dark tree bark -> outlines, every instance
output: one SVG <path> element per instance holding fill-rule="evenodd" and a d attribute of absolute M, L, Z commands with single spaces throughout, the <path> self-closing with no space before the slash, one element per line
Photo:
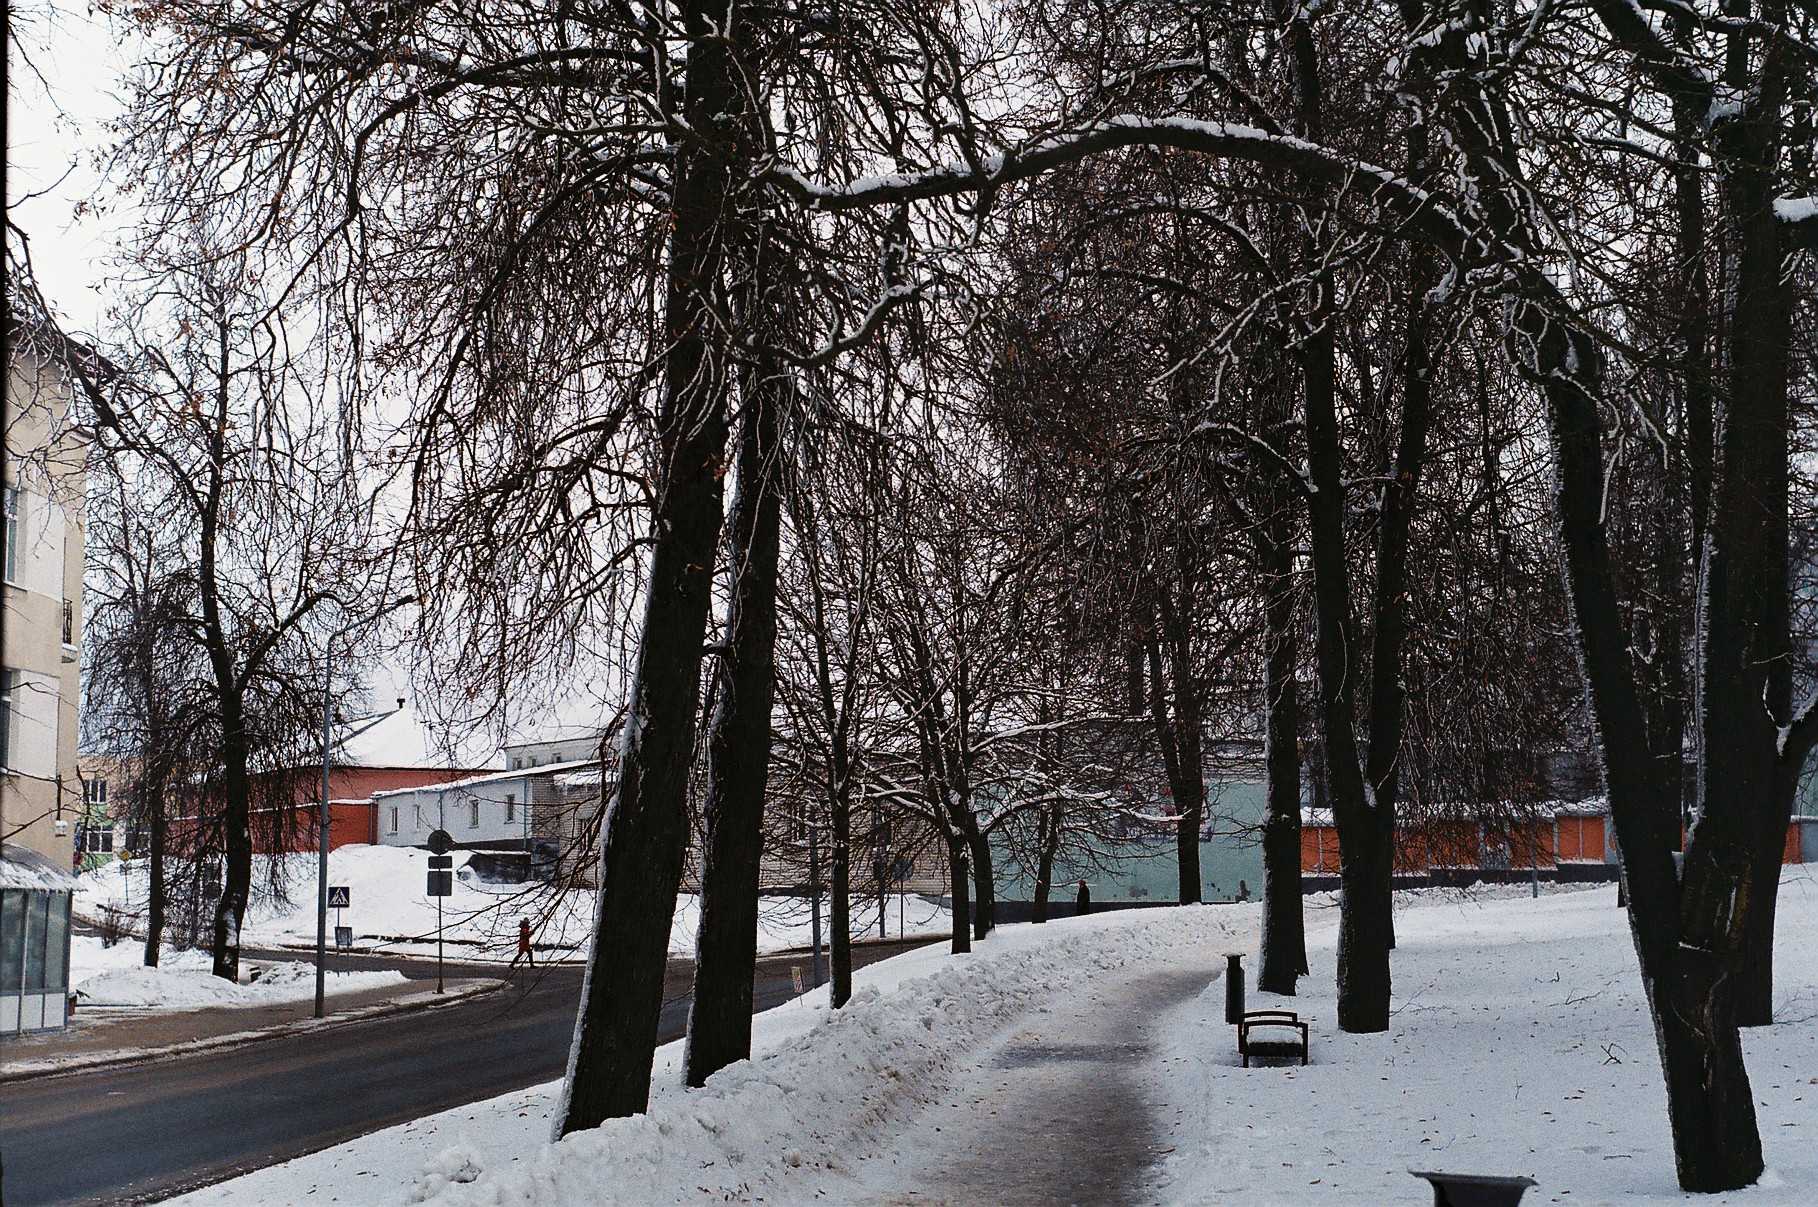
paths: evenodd
<path fill-rule="evenodd" d="M 733 585 L 726 653 L 719 668 L 721 685 L 708 743 L 707 839 L 701 879 L 702 909 L 697 941 L 697 961 L 685 1054 L 686 1084 L 699 1087 L 717 1070 L 749 1056 L 756 953 L 763 816 L 771 751 L 771 714 L 775 691 L 776 598 L 780 549 L 780 497 L 778 486 L 780 383 L 757 366 L 748 373 L 743 393 L 746 406 L 735 453 L 739 487 L 728 523 Z M 835 960 L 835 991 L 840 986 Z"/>
<path fill-rule="evenodd" d="M 995 927 L 995 896 L 994 867 L 988 837 L 974 824 L 967 835 L 967 841 L 972 857 L 972 870 L 975 893 L 973 928 L 974 938 L 983 940 Z"/>
<path fill-rule="evenodd" d="M 1346 507 L 1335 393 L 1335 349 L 1329 321 L 1304 339 L 1302 355 L 1310 492 L 1308 500 L 1316 619 L 1316 661 L 1327 784 L 1340 846 L 1340 886 L 1341 908 L 1337 962 L 1338 1018 L 1340 1029 L 1361 1034 L 1387 1029 L 1390 1005 L 1390 865 L 1388 857 L 1392 824 L 1371 801 L 1356 739 L 1356 680 L 1351 592 L 1344 530 Z"/>
<path fill-rule="evenodd" d="M 657 419 L 662 459 L 652 525 L 654 536 L 643 630 L 618 769 L 618 784 L 604 822 L 596 921 L 557 1132 L 561 1136 L 646 1109 L 662 999 L 668 938 L 687 842 L 686 794 L 699 702 L 702 650 L 720 522 L 727 402 L 726 366 L 708 337 L 713 318 L 708 295 L 720 278 L 730 222 L 731 167 L 725 156 L 701 144 L 677 142 L 666 287 L 664 380 Z M 738 103 L 737 38 L 725 35 L 726 7 L 697 3 L 683 6 L 683 27 L 689 38 L 683 112 L 694 131 L 719 131 Z"/>
<path fill-rule="evenodd" d="M 1061 805 L 1057 803 L 1042 810 L 1038 816 L 1037 872 L 1031 921 L 1038 924 L 1047 921 L 1053 883 L 1053 871 L 1060 844 L 1063 822 Z"/>
<path fill-rule="evenodd" d="M 1793 667 L 1790 613 L 1791 344 L 1795 296 L 1790 259 L 1773 206 L 1789 81 L 1808 77 L 1782 61 L 1753 74 L 1744 48 L 1730 72 L 1732 86 L 1753 90 L 1750 102 L 1735 118 L 1717 123 L 1717 151 L 1727 161 L 1720 196 L 1731 275 L 1728 297 L 1726 386 L 1705 568 L 1701 716 L 1719 719 L 1703 726 L 1699 832 L 1713 841 L 1688 847 L 1685 878 L 1688 895 L 1706 875 L 1753 899 L 1739 902 L 1736 947 L 1727 969 L 1741 1026 L 1772 1023 L 1773 936 L 1782 852 L 1800 766 L 1787 767 L 1781 729 L 1793 718 Z M 1729 868 L 1723 851 L 1731 843 L 1750 853 L 1747 869 Z"/>
<path fill-rule="evenodd" d="M 955 955 L 971 951 L 970 908 L 970 874 L 964 838 L 950 830 L 947 838 L 951 892 L 951 950 Z"/>
<path fill-rule="evenodd" d="M 1433 322 L 1426 296 L 1436 280 L 1432 252 L 1416 248 L 1411 260 L 1405 340 L 1399 371 L 1402 401 L 1401 428 L 1390 480 L 1383 486 L 1379 503 L 1379 537 L 1371 614 L 1373 623 L 1366 774 L 1371 789 L 1383 879 L 1375 906 L 1382 914 L 1381 925 L 1393 950 L 1392 878 L 1405 708 L 1401 661 L 1406 637 L 1407 565 L 1411 527 L 1433 415 L 1431 342 Z M 1417 149 L 1415 163 L 1425 156 Z"/>
<path fill-rule="evenodd" d="M 1279 490 L 1268 521 L 1270 531 L 1257 542 L 1264 584 L 1265 652 L 1265 753 L 1267 804 L 1262 843 L 1265 868 L 1263 922 L 1258 988 L 1265 992 L 1294 996 L 1298 977 L 1307 973 L 1301 867 L 1301 781 L 1299 751 L 1299 702 L 1295 674 L 1298 650 L 1294 632 L 1292 581 L 1285 490 Z"/>
<path fill-rule="evenodd" d="M 220 797 L 225 863 L 222 895 L 216 905 L 212 931 L 213 975 L 237 983 L 239 970 L 240 933 L 250 896 L 252 865 L 250 746 L 241 677 L 223 613 L 218 558 L 231 383 L 229 326 L 224 320 L 218 326 L 215 423 L 207 439 L 209 474 L 201 511 L 198 591 L 202 607 L 203 641 L 213 678 L 221 729 Z"/>
<path fill-rule="evenodd" d="M 1677 838 L 1680 811 L 1651 752 L 1613 582 L 1601 513 L 1603 493 L 1601 430 L 1593 395 L 1559 369 L 1572 362 L 1583 375 L 1599 354 L 1588 342 L 1572 346 L 1563 331 L 1538 314 L 1525 314 L 1526 336 L 1535 354 L 1534 367 L 1546 385 L 1556 450 L 1560 520 L 1570 588 L 1590 694 L 1604 756 L 1605 777 L 1622 865 L 1632 932 L 1655 1020 L 1681 1185 L 1691 1191 L 1733 1189 L 1753 1182 L 1763 1169 L 1759 1136 L 1736 1026 L 1721 983 L 1722 962 L 1709 948 L 1721 910 L 1708 892 L 1684 901 L 1672 854 Z M 1693 892 L 1694 859 L 1688 850 L 1686 896 Z M 1701 870 L 1696 879 L 1708 886 L 1711 877 Z"/>
<path fill-rule="evenodd" d="M 159 966 L 162 939 L 165 927 L 169 893 L 165 865 L 168 828 L 163 806 L 162 792 L 148 807 L 135 804 L 135 812 L 144 818 L 149 835 L 147 925 L 144 947 L 144 966 L 154 968 Z"/>
<path fill-rule="evenodd" d="M 838 793 L 831 803 L 830 909 L 831 1004 L 835 1009 L 842 1006 L 851 998 L 852 980 L 850 881 L 851 849 L 851 813 L 848 795 Z"/>
<path fill-rule="evenodd" d="M 1150 713 L 1176 813 L 1175 829 L 1180 904 L 1198 904 L 1202 899 L 1199 852 L 1199 830 L 1204 815 L 1203 738 L 1195 680 L 1191 674 L 1189 639 L 1178 611 L 1158 602 L 1156 619 L 1159 634 L 1148 643 Z M 1163 668 L 1163 643 L 1167 648 L 1167 672 Z"/>

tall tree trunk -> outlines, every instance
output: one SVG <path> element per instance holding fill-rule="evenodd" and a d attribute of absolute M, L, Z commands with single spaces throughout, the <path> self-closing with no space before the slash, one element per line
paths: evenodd
<path fill-rule="evenodd" d="M 1307 972 L 1301 866 L 1301 793 L 1298 690 L 1295 679 L 1296 647 L 1293 625 L 1292 578 L 1285 492 L 1279 492 L 1269 522 L 1270 531 L 1258 542 L 1264 580 L 1265 656 L 1265 753 L 1267 803 L 1262 842 L 1265 869 L 1261 959 L 1257 987 L 1265 992 L 1294 996 L 1298 978 Z"/>
<path fill-rule="evenodd" d="M 694 987 L 685 1052 L 686 1083 L 697 1087 L 720 1068 L 749 1056 L 757 939 L 762 823 L 771 750 L 771 715 L 775 689 L 776 594 L 780 545 L 780 500 L 777 473 L 780 385 L 759 367 L 749 372 L 743 394 L 746 406 L 736 451 L 738 490 L 728 523 L 733 585 L 726 656 L 721 663 L 721 688 L 708 742 L 707 832 Z"/>
<path fill-rule="evenodd" d="M 1360 661 L 1354 649 L 1352 591 L 1346 559 L 1346 504 L 1341 442 L 1336 405 L 1336 351 L 1329 279 L 1320 278 L 1311 310 L 1313 328 L 1302 342 L 1305 427 L 1311 492 L 1308 501 L 1316 622 L 1316 665 L 1327 784 L 1340 847 L 1340 923 L 1337 959 L 1338 1021 L 1342 1031 L 1365 1033 L 1387 1029 L 1391 989 L 1389 953 L 1393 943 L 1391 893 L 1393 815 L 1378 808 L 1358 749 L 1356 685 Z M 1323 131 L 1323 91 L 1317 47 L 1303 11 L 1285 3 L 1277 6 L 1293 98 L 1296 133 L 1317 140 Z"/>
<path fill-rule="evenodd" d="M 1727 319 L 1727 379 L 1704 584 L 1702 715 L 1723 721 L 1703 728 L 1699 831 L 1720 826 L 1730 832 L 1713 835 L 1713 858 L 1694 865 L 1694 850 L 1687 851 L 1688 892 L 1698 871 L 1723 863 L 1721 844 L 1736 842 L 1749 852 L 1752 898 L 1736 905 L 1742 916 L 1729 972 L 1739 1024 L 1764 1025 L 1772 1021 L 1772 943 L 1782 851 L 1793 802 L 1792 779 L 1782 774 L 1782 727 L 1790 722 L 1793 710 L 1789 583 L 1792 283 L 1773 202 L 1785 73 L 1767 72 L 1741 115 L 1722 128 L 1719 146 L 1727 160 L 1721 195 L 1732 276 Z"/>
<path fill-rule="evenodd" d="M 1340 923 L 1337 968 L 1339 1028 L 1348 1032 L 1376 1032 L 1388 1027 L 1390 1000 L 1390 870 L 1386 837 L 1390 824 L 1375 806 L 1362 766 L 1356 739 L 1356 678 L 1345 533 L 1346 505 L 1336 408 L 1335 351 L 1329 320 L 1303 341 L 1304 400 L 1311 493 L 1308 501 L 1316 620 L 1316 658 L 1327 783 L 1340 845 Z"/>
<path fill-rule="evenodd" d="M 851 914 L 851 814 L 849 797 L 842 792 L 832 802 L 832 833 L 830 869 L 830 923 L 831 1003 L 834 1008 L 841 1007 L 850 1000 L 852 989 Z"/>
<path fill-rule="evenodd" d="M 225 865 L 222 895 L 216 905 L 212 930 L 213 975 L 236 983 L 239 976 L 240 934 L 250 897 L 253 855 L 251 832 L 251 788 L 243 717 L 236 699 L 229 706 L 223 741 L 223 776 L 221 788 Z"/>
<path fill-rule="evenodd" d="M 162 792 L 149 806 L 135 801 L 135 810 L 143 817 L 149 833 L 147 926 L 144 945 L 144 966 L 154 968 L 159 966 L 162 938 L 166 922 L 168 891 L 165 866 L 167 835 L 167 823 L 163 810 Z M 148 785 L 141 787 L 140 791 L 149 791 Z"/>
<path fill-rule="evenodd" d="M 1758 1129 L 1729 994 L 1722 989 L 1721 960 L 1710 948 L 1728 930 L 1730 897 L 1711 873 L 1707 831 L 1696 829 L 1688 846 L 1684 889 L 1672 857 L 1679 826 L 1679 803 L 1663 785 L 1658 760 L 1652 756 L 1616 594 L 1602 518 L 1603 470 L 1597 398 L 1599 351 L 1541 314 L 1523 308 L 1516 315 L 1515 329 L 1532 351 L 1531 369 L 1545 385 L 1554 435 L 1560 529 L 1581 654 L 1603 754 L 1606 787 L 1622 861 L 1631 931 L 1652 1010 L 1665 1081 L 1680 1185 L 1687 1190 L 1712 1192 L 1750 1185 L 1763 1169 Z"/>
<path fill-rule="evenodd" d="M 1389 947 L 1393 950 L 1392 880 L 1405 695 L 1401 681 L 1401 662 L 1406 630 L 1406 571 L 1412 521 L 1432 418 L 1432 320 L 1427 295 L 1435 280 L 1433 253 L 1423 248 L 1413 253 L 1405 343 L 1400 371 L 1402 402 L 1401 429 L 1390 481 L 1383 486 L 1379 508 L 1379 535 L 1372 609 L 1372 661 L 1366 770 L 1383 874 L 1370 908 L 1380 912 Z"/>
<path fill-rule="evenodd" d="M 964 838 L 955 831 L 949 830 L 947 840 L 951 891 L 950 895 L 952 915 L 951 924 L 951 950 L 955 955 L 971 951 L 970 911 L 970 875 Z"/>
<path fill-rule="evenodd" d="M 1182 684 L 1187 672 L 1186 662 L 1174 642 L 1173 610 L 1157 608 L 1162 635 L 1148 644 L 1151 721 L 1154 726 L 1176 814 L 1175 832 L 1180 904 L 1198 904 L 1202 899 L 1199 852 L 1199 829 L 1204 812 L 1203 740 L 1192 682 Z M 1169 642 L 1169 674 L 1163 671 L 1161 641 Z"/>
<path fill-rule="evenodd" d="M 1046 923 L 1052 889 L 1053 872 L 1060 841 L 1062 820 L 1061 815 L 1062 805 L 1055 803 L 1042 810 L 1039 816 L 1038 835 L 1037 871 L 1032 918 L 1033 923 Z"/>
<path fill-rule="evenodd" d="M 662 460 L 652 526 L 654 536 L 642 637 L 619 761 L 618 784 L 604 821 L 595 929 L 556 1130 L 561 1136 L 646 1109 L 659 1024 L 668 939 L 687 843 L 686 793 L 699 705 L 702 650 L 721 515 L 721 481 L 726 438 L 727 380 L 723 360 L 707 337 L 714 318 L 708 296 L 720 276 L 730 222 L 730 166 L 723 157 L 690 142 L 675 144 L 672 218 L 666 283 L 664 384 L 657 417 Z M 689 38 L 683 109 L 692 131 L 717 131 L 738 102 L 738 73 L 726 5 L 684 4 L 681 23 Z"/>
<path fill-rule="evenodd" d="M 1179 871 L 1179 904 L 1198 904 L 1203 900 L 1201 866 L 1200 835 L 1206 808 L 1202 719 L 1198 675 L 1194 674 L 1190 627 L 1185 607 L 1192 587 L 1187 585 L 1180 611 L 1164 605 L 1164 615 L 1170 631 L 1175 720 L 1177 727 L 1176 750 L 1179 767 L 1179 783 L 1175 786 L 1177 863 Z"/>
<path fill-rule="evenodd" d="M 994 868 L 988 836 L 974 824 L 966 836 L 972 856 L 972 872 L 976 898 L 974 910 L 974 938 L 982 941 L 995 927 L 995 899 Z"/>

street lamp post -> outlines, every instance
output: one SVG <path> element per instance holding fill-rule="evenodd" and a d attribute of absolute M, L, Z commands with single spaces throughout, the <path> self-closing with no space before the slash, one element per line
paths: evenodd
<path fill-rule="evenodd" d="M 330 845 L 329 781 L 331 744 L 332 658 L 333 634 L 328 640 L 324 662 L 324 688 L 321 731 L 321 773 L 319 807 L 318 907 L 316 946 L 314 1017 L 324 1018 L 325 1001 L 325 962 L 328 888 L 328 858 Z"/>
<path fill-rule="evenodd" d="M 323 1018 L 325 1005 L 325 961 L 328 907 L 328 859 L 330 847 L 330 814 L 329 795 L 332 713 L 332 654 L 334 641 L 346 635 L 359 620 L 375 620 L 393 610 L 416 602 L 415 595 L 405 595 L 390 602 L 369 617 L 346 620 L 346 605 L 334 600 L 342 609 L 343 625 L 329 634 L 325 645 L 321 731 L 321 771 L 319 807 L 318 894 L 314 1017 Z"/>

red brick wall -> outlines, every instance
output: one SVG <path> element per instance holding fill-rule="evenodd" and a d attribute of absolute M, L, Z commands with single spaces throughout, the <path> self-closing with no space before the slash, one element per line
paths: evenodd
<path fill-rule="evenodd" d="M 329 799 L 338 803 L 332 806 L 330 818 L 330 849 L 346 845 L 376 843 L 376 809 L 369 799 L 376 792 L 449 782 L 483 773 L 473 769 L 341 768 L 331 768 L 329 776 Z M 309 786 L 298 791 L 295 850 L 316 850 L 318 779 L 312 778 Z"/>

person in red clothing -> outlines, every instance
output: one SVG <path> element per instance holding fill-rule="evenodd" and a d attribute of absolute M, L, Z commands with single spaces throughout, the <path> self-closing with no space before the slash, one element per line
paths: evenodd
<path fill-rule="evenodd" d="M 519 925 L 517 956 L 513 964 L 521 960 L 533 967 L 535 966 L 534 953 L 531 938 L 531 927 L 528 919 L 521 919 Z"/>

